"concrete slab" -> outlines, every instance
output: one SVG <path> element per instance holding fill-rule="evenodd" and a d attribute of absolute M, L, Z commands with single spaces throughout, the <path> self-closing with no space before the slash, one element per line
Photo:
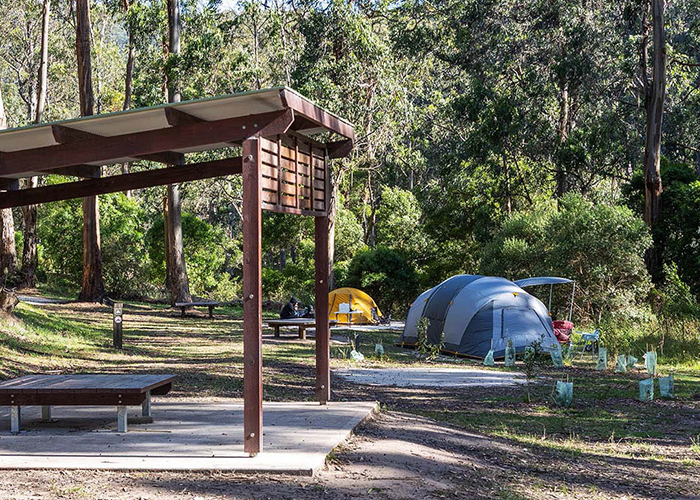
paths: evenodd
<path fill-rule="evenodd" d="M 53 422 L 41 422 L 40 407 L 23 407 L 23 431 L 17 435 L 10 434 L 8 407 L 0 407 L 0 469 L 81 469 L 181 471 L 200 470 L 236 471 L 242 473 L 277 473 L 309 475 L 324 465 L 326 455 L 347 437 L 358 424 L 375 410 L 376 402 L 332 402 L 325 406 L 314 403 L 267 403 L 263 405 L 264 436 L 263 453 L 251 458 L 243 452 L 243 404 L 197 402 L 160 402 L 155 399 L 152 408 L 153 423 L 148 423 L 141 418 L 141 407 L 129 408 L 129 428 L 127 433 L 116 432 L 116 407 L 52 407 Z"/>
<path fill-rule="evenodd" d="M 526 378 L 523 373 L 513 372 L 504 372 L 473 368 L 396 368 L 376 369 L 349 368 L 333 370 L 333 373 L 346 380 L 360 384 L 370 385 L 408 387 L 412 386 L 425 387 L 463 387 L 506 386 L 526 383 Z"/>

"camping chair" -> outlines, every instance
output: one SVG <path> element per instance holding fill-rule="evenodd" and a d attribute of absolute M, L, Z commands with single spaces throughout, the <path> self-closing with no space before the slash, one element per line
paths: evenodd
<path fill-rule="evenodd" d="M 582 337 L 581 349 L 579 353 L 582 355 L 586 352 L 590 352 L 594 355 L 596 355 L 598 351 L 600 332 L 598 328 L 593 333 L 577 331 Z"/>
<path fill-rule="evenodd" d="M 384 316 L 379 316 L 377 312 L 377 308 L 372 306 L 371 311 L 372 319 L 373 323 L 381 325 L 390 325 L 391 323 L 391 316 L 386 317 Z"/>

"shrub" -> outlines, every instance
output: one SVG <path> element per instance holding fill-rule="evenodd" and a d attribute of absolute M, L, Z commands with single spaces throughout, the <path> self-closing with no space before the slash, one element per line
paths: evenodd
<path fill-rule="evenodd" d="M 240 258 L 239 252 L 231 240 L 226 236 L 221 228 L 216 228 L 191 214 L 182 214 L 183 245 L 191 294 L 215 298 L 221 300 L 232 299 L 236 289 L 230 275 L 227 271 L 227 264 Z M 146 235 L 146 239 L 150 264 L 150 280 L 155 284 L 164 284 L 166 271 L 164 235 L 164 224 L 162 216 L 158 216 Z"/>
<path fill-rule="evenodd" d="M 384 247 L 378 247 L 375 249 L 359 251 L 353 258 L 349 266 L 346 279 L 343 285 L 362 289 L 370 295 L 386 313 L 405 313 L 407 305 L 417 294 L 418 282 L 415 268 L 404 260 L 397 252 Z"/>
<path fill-rule="evenodd" d="M 115 297 L 144 293 L 148 287 L 148 262 L 144 239 L 144 226 L 145 214 L 135 201 L 129 199 L 122 192 L 100 196 L 100 227 L 104 281 L 106 292 Z M 40 267 L 46 275 L 49 284 L 65 289 L 75 289 L 81 287 L 82 275 L 82 231 L 83 221 L 81 200 L 70 200 L 40 205 L 37 220 L 37 231 L 40 244 L 39 252 L 40 260 Z"/>
<path fill-rule="evenodd" d="M 590 203 L 578 195 L 568 195 L 561 200 L 561 208 L 557 210 L 552 204 L 537 207 L 536 211 L 518 213 L 506 220 L 491 242 L 484 249 L 481 261 L 481 272 L 513 279 L 534 276 L 558 275 L 575 279 L 577 292 L 576 303 L 581 320 L 592 320 L 597 325 L 605 315 L 635 316 L 639 314 L 639 306 L 647 297 L 651 287 L 650 280 L 643 261 L 643 253 L 652 244 L 647 226 L 626 207 Z"/>

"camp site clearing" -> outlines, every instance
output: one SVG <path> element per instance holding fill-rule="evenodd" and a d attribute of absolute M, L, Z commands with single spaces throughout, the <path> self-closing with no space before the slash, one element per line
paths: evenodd
<path fill-rule="evenodd" d="M 28 498 L 27 492 L 46 498 L 108 498 L 112 499 L 233 498 L 412 498 L 418 492 L 422 498 L 442 498 L 447 490 L 459 491 L 462 498 L 643 498 L 691 498 L 700 487 L 697 471 L 700 456 L 693 442 L 700 424 L 696 394 L 700 393 L 700 377 L 692 370 L 676 366 L 677 399 L 641 403 L 636 400 L 637 382 L 645 376 L 640 370 L 621 374 L 595 372 L 590 357 L 565 370 L 577 385 L 573 406 L 563 410 L 550 403 L 553 381 L 561 377 L 561 370 L 543 366 L 533 387 L 533 404 L 525 402 L 524 384 L 493 386 L 405 387 L 353 382 L 339 375 L 347 370 L 404 369 L 476 370 L 513 376 L 523 370 L 519 362 L 514 371 L 501 367 L 485 368 L 467 359 L 443 356 L 433 361 L 418 361 L 417 352 L 393 344 L 399 334 L 365 328 L 360 346 L 366 361 L 358 365 L 347 358 L 348 343 L 336 340 L 331 343 L 332 401 L 344 402 L 379 401 L 381 411 L 355 429 L 354 435 L 327 456 L 325 465 L 312 476 L 248 475 L 237 472 L 20 471 L 4 470 L 0 476 L 0 498 Z M 153 410 L 156 423 L 160 406 L 189 401 L 210 404 L 242 401 L 242 312 L 240 307 L 224 306 L 213 323 L 204 315 L 183 319 L 166 306 L 129 302 L 124 304 L 124 351 L 113 350 L 110 345 L 112 311 L 108 306 L 71 303 L 21 303 L 16 311 L 25 324 L 17 334 L 0 333 L 0 371 L 5 379 L 18 375 L 19 370 L 35 372 L 173 373 L 177 379 L 170 394 L 154 399 Z M 263 330 L 264 392 L 265 402 L 314 401 L 313 339 L 275 338 L 271 328 Z M 148 426 L 131 424 L 129 438 L 167 440 L 166 434 L 147 431 Z M 384 357 L 373 356 L 373 345 L 382 342 L 385 349 Z M 333 337 L 354 337 L 352 328 L 343 332 L 334 330 Z M 277 314 L 265 312 L 265 319 Z"/>

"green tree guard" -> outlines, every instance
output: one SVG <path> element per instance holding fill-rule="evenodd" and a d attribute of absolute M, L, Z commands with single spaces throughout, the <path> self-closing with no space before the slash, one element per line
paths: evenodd
<path fill-rule="evenodd" d="M 627 370 L 627 356 L 625 355 L 618 355 L 617 357 L 615 371 L 617 373 L 625 373 Z"/>
<path fill-rule="evenodd" d="M 607 367 L 607 349 L 605 348 L 600 347 L 599 349 L 596 367 L 596 370 L 605 370 Z"/>
<path fill-rule="evenodd" d="M 659 388 L 659 393 L 661 398 L 672 399 L 674 398 L 674 379 L 673 374 L 666 377 L 662 377 L 658 378 Z"/>
<path fill-rule="evenodd" d="M 654 396 L 654 378 L 642 380 L 639 383 L 639 400 L 648 402 L 653 400 Z"/>

